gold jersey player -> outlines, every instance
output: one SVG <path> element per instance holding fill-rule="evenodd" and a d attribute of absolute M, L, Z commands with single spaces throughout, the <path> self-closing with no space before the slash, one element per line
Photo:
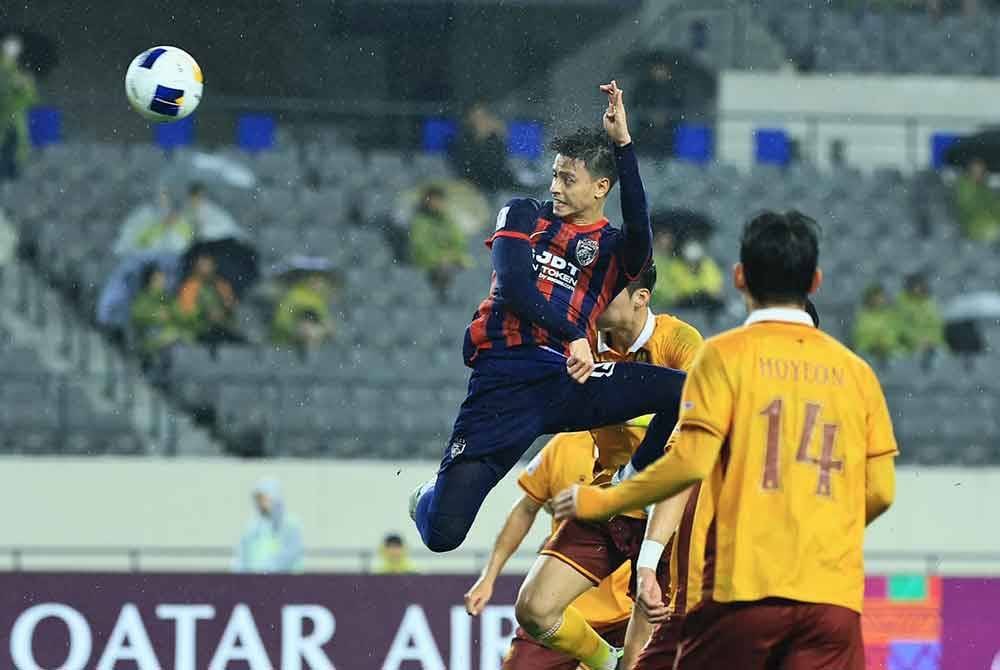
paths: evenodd
<path fill-rule="evenodd" d="M 686 554 L 677 557 L 688 562 L 682 639 L 676 667 L 682 670 L 709 668 L 864 670 L 860 617 L 864 585 L 863 546 L 865 526 L 887 510 L 894 498 L 896 444 L 884 396 L 872 368 L 837 341 L 816 328 L 803 310 L 807 295 L 820 286 L 817 224 L 802 214 L 764 212 L 746 225 L 733 283 L 744 295 L 751 313 L 745 325 L 707 340 L 690 373 L 683 390 L 680 418 L 666 454 L 630 480 L 612 488 L 575 487 L 558 495 L 554 505 L 557 516 L 597 520 L 672 496 L 699 482 L 700 487 Z"/>
<path fill-rule="evenodd" d="M 644 512 L 639 511 L 603 525 L 567 523 L 555 531 L 521 590 L 516 610 L 520 625 L 504 670 L 545 670 L 574 669 L 581 660 L 591 667 L 602 667 L 624 642 L 627 668 L 649 637 L 650 629 L 644 618 L 634 615 L 625 635 L 631 608 L 631 564 L 637 560 L 646 524 Z M 484 573 L 469 594 L 471 604 L 481 603 L 506 560 L 523 538 L 538 509 L 567 485 L 607 479 L 618 467 L 628 463 L 647 432 L 641 425 L 620 425 L 587 432 L 562 433 L 551 440 L 518 481 L 526 494 L 511 513 Z M 633 361 L 684 370 L 690 366 L 703 341 L 696 329 L 671 315 L 654 315 L 647 305 L 657 276 L 652 264 L 615 299 L 599 319 L 598 357 L 607 362 Z M 659 570 L 660 580 L 668 578 L 666 563 Z"/>

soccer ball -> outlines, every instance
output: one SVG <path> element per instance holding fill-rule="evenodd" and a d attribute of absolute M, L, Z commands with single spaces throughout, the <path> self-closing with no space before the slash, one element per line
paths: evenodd
<path fill-rule="evenodd" d="M 126 73 L 125 82 L 126 95 L 132 107 L 146 119 L 161 122 L 177 121 L 190 115 L 197 107 L 202 97 L 203 85 L 202 71 L 193 57 L 179 48 L 168 46 L 158 46 L 140 53 L 131 63 Z"/>

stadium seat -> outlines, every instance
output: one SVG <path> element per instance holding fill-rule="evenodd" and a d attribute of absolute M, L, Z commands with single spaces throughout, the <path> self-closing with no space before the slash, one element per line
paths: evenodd
<path fill-rule="evenodd" d="M 243 150 L 254 153 L 273 148 L 275 143 L 276 123 L 273 116 L 261 114 L 243 114 L 237 119 L 236 143 Z"/>
<path fill-rule="evenodd" d="M 677 126 L 674 139 L 674 153 L 678 160 L 699 164 L 703 164 L 711 161 L 714 155 L 714 139 L 712 129 L 707 126 L 683 123 Z"/>
<path fill-rule="evenodd" d="M 789 163 L 791 156 L 791 147 L 787 132 L 781 129 L 758 129 L 754 131 L 755 153 L 755 159 L 757 163 L 784 166 Z"/>

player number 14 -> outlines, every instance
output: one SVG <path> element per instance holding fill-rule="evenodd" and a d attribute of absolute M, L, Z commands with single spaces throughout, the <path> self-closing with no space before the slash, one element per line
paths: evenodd
<path fill-rule="evenodd" d="M 819 458 L 809 455 L 809 446 L 812 440 L 821 408 L 818 403 L 807 402 L 805 410 L 804 422 L 796 454 L 796 462 L 817 466 L 820 473 L 815 494 L 827 497 L 831 496 L 831 474 L 833 470 L 842 471 L 844 466 L 843 461 L 834 460 L 833 455 L 838 429 L 838 424 L 826 423 L 822 425 L 822 442 Z M 767 432 L 765 458 L 762 486 L 765 490 L 776 490 L 781 488 L 780 460 L 781 436 L 781 425 L 783 410 L 783 398 L 776 398 L 768 404 L 760 414 L 767 418 Z"/>

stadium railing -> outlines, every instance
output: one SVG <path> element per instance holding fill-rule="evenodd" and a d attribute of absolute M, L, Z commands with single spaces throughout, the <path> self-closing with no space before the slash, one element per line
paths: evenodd
<path fill-rule="evenodd" d="M 234 548 L 225 546 L 140 546 L 104 545 L 86 546 L 74 545 L 56 546 L 0 545 L 0 571 L 62 571 L 71 570 L 133 572 L 221 572 L 230 571 Z M 1000 575 L 1000 552 L 966 551 L 900 551 L 866 551 L 866 570 L 872 574 L 908 572 L 932 575 L 945 574 Z M 305 550 L 306 572 L 372 573 L 376 565 L 379 550 L 366 547 L 320 547 Z M 419 549 L 411 550 L 411 557 L 419 572 L 440 573 L 474 573 L 479 571 L 489 557 L 489 550 L 484 548 L 460 550 L 442 555 Z M 511 559 L 509 571 L 513 573 L 526 572 L 537 555 L 532 551 L 519 551 Z"/>

